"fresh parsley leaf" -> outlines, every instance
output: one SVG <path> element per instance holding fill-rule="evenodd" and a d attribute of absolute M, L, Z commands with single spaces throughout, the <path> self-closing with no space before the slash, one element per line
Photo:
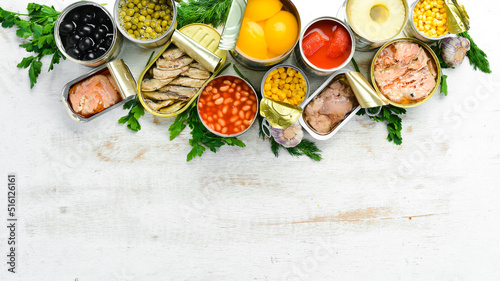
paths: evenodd
<path fill-rule="evenodd" d="M 17 66 L 20 68 L 28 68 L 28 73 L 30 80 L 30 87 L 33 88 L 41 71 L 42 65 L 41 59 L 46 55 L 52 55 L 51 63 L 49 67 L 48 71 L 52 70 L 55 64 L 59 63 L 61 57 L 65 58 L 56 46 L 53 33 L 54 31 L 54 23 L 60 13 L 52 7 L 29 2 L 27 9 L 29 14 L 21 14 L 4 10 L 0 7 L 0 20 L 2 27 L 9 28 L 15 26 L 17 27 L 16 34 L 19 38 L 27 39 L 27 42 L 18 46 L 25 49 L 28 52 L 33 52 L 36 54 L 24 58 Z M 27 20 L 19 18 L 20 16 L 27 17 Z"/>
<path fill-rule="evenodd" d="M 127 128 L 137 133 L 140 129 L 141 131 L 141 126 L 139 122 L 138 121 L 139 118 L 144 115 L 144 109 L 142 105 L 139 101 L 137 95 L 136 98 L 130 100 L 124 104 L 123 109 L 128 110 L 126 109 L 130 109 L 128 115 L 121 117 L 118 121 L 119 124 L 127 124 Z"/>
<path fill-rule="evenodd" d="M 186 157 L 188 162 L 197 157 L 201 157 L 207 148 L 212 152 L 216 153 L 218 149 L 224 145 L 243 147 L 247 146 L 240 140 L 234 137 L 220 137 L 208 131 L 201 122 L 197 113 L 197 109 L 194 103 L 190 108 L 178 115 L 169 129 L 170 133 L 170 140 L 175 139 L 185 127 L 189 126 L 191 130 L 191 138 L 188 143 L 193 147 Z"/>

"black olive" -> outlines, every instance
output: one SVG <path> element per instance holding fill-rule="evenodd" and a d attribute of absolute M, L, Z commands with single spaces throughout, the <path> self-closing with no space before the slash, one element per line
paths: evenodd
<path fill-rule="evenodd" d="M 93 35 L 93 38 L 97 41 L 101 41 L 99 40 L 104 39 L 108 31 L 108 29 L 105 25 L 101 25 L 99 26 L 98 26 Z"/>
<path fill-rule="evenodd" d="M 87 23 L 93 23 L 95 20 L 96 15 L 94 11 L 89 8 L 90 9 L 85 9 L 82 14 L 82 22 Z"/>
<path fill-rule="evenodd" d="M 73 22 L 64 20 L 65 21 L 62 21 L 59 27 L 60 35 L 65 36 L 70 35 L 75 30 L 76 26 Z"/>
<path fill-rule="evenodd" d="M 85 24 L 83 25 L 78 27 L 78 35 L 81 37 L 86 37 L 92 34 L 94 30 L 93 26 L 89 24 Z"/>
<path fill-rule="evenodd" d="M 78 43 L 78 47 L 80 50 L 80 51 L 84 52 L 90 49 L 94 46 L 94 41 L 89 37 L 84 37 L 80 39 Z"/>
<path fill-rule="evenodd" d="M 75 46 L 81 38 L 77 33 L 75 33 L 67 37 L 66 42 L 66 43 L 68 47 Z"/>
<path fill-rule="evenodd" d="M 94 60 L 98 58 L 99 57 L 95 54 L 97 53 L 91 52 L 86 53 L 83 57 L 83 60 L 87 60 L 86 61 L 90 60 Z"/>
<path fill-rule="evenodd" d="M 78 24 L 81 20 L 81 15 L 76 11 L 74 11 L 70 13 L 65 19 L 65 20 L 69 20 L 73 22 L 77 25 L 78 25 Z"/>
<path fill-rule="evenodd" d="M 106 48 L 107 49 L 109 49 L 112 44 L 113 40 L 113 36 L 107 36 L 102 44 L 102 46 Z"/>
<path fill-rule="evenodd" d="M 110 22 L 108 15 L 101 11 L 99 13 L 98 11 L 97 18 L 98 16 L 97 21 L 98 23 L 103 24 Z"/>
<path fill-rule="evenodd" d="M 105 54 L 107 50 L 105 49 L 107 48 L 102 47 L 98 47 L 96 51 L 95 52 L 97 57 L 100 57 Z"/>
<path fill-rule="evenodd" d="M 77 59 L 79 59 L 82 52 L 77 48 L 75 47 L 71 47 L 67 49 L 66 52 L 70 57 Z"/>

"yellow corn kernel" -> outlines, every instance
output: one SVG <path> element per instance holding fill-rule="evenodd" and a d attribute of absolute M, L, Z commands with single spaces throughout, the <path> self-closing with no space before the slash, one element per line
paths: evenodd
<path fill-rule="evenodd" d="M 281 86 L 285 85 L 285 80 L 280 80 L 279 83 L 280 87 Z"/>
<path fill-rule="evenodd" d="M 278 79 L 279 78 L 279 74 L 277 73 L 273 75 L 272 76 L 273 79 Z"/>
<path fill-rule="evenodd" d="M 274 100 L 279 100 L 278 96 L 276 94 L 272 95 L 271 99 L 272 98 Z"/>
<path fill-rule="evenodd" d="M 292 90 L 292 91 L 296 89 L 296 85 L 292 83 L 291 85 L 290 83 L 290 90 Z"/>
<path fill-rule="evenodd" d="M 295 78 L 294 76 L 293 81 L 296 85 L 299 81 L 300 80 L 296 77 Z"/>
<path fill-rule="evenodd" d="M 270 72 L 272 73 L 268 74 L 271 76 L 275 76 L 273 75 L 278 73 L 278 70 L 276 69 Z"/>
<path fill-rule="evenodd" d="M 271 90 L 271 84 L 267 83 L 265 83 L 264 88 L 264 90 Z"/>
<path fill-rule="evenodd" d="M 284 87 L 284 89 L 289 90 L 290 88 L 290 84 L 285 84 Z"/>
<path fill-rule="evenodd" d="M 275 94 L 278 92 L 278 88 L 277 87 L 273 87 L 271 90 L 272 93 Z"/>
<path fill-rule="evenodd" d="M 280 67 L 279 69 L 278 67 L 278 71 L 281 75 L 281 73 L 285 72 L 285 71 L 284 67 Z"/>
<path fill-rule="evenodd" d="M 284 80 L 285 79 L 287 78 L 287 74 L 285 73 L 281 73 L 280 78 Z"/>

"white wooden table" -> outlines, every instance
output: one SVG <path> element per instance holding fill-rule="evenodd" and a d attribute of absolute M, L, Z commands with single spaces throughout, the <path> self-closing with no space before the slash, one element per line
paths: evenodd
<path fill-rule="evenodd" d="M 0 140 L 1 218 L 7 224 L 7 175 L 12 172 L 17 174 L 17 274 L 7 273 L 8 229 L 0 226 L 0 280 L 76 280 L 82 281 L 111 280 L 415 280 L 500 280 L 500 87 L 497 19 L 500 15 L 498 2 L 463 0 L 472 20 L 471 35 L 489 55 L 494 74 L 488 75 L 473 71 L 467 61 L 457 69 L 444 71 L 449 75 L 449 96 L 437 95 L 423 106 L 409 110 L 403 121 L 404 145 L 396 146 L 386 140 L 386 126 L 357 116 L 331 140 L 317 143 L 325 160 L 317 163 L 305 157 L 295 158 L 283 151 L 278 159 L 272 155 L 268 142 L 259 139 L 257 125 L 241 137 L 247 148 L 222 147 L 217 154 L 209 152 L 186 164 L 190 134 L 186 131 L 170 142 L 168 128 L 173 118 L 160 119 L 148 114 L 140 119 L 142 130 L 135 134 L 116 121 L 127 112 L 117 109 L 89 123 L 81 124 L 70 119 L 61 101 L 61 90 L 64 83 L 90 70 L 66 60 L 46 74 L 47 61 L 34 89 L 30 91 L 27 70 L 15 68 L 25 54 L 13 29 L 0 29 L 1 136 Z M 316 17 L 336 14 L 342 0 L 295 0 L 304 24 Z M 139 49 L 127 42 L 121 55 L 138 77 L 151 51 Z M 7 10 L 25 11 L 28 0 L 2 1 L 0 6 Z M 373 53 L 357 53 L 356 58 L 365 74 Z M 75 0 L 39 1 L 61 10 Z M 239 68 L 258 85 L 264 73 Z M 323 79 L 314 79 L 312 85 L 317 88 Z"/>

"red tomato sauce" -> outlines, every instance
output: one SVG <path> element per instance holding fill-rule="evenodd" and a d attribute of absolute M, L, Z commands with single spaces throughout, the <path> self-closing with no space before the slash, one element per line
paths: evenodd
<path fill-rule="evenodd" d="M 252 123 L 256 115 L 257 109 L 257 100 L 256 95 L 252 89 L 240 78 L 228 76 L 222 76 L 210 81 L 200 95 L 198 103 L 198 110 L 203 123 L 212 130 L 225 135 L 232 135 L 237 134 L 247 129 Z"/>
<path fill-rule="evenodd" d="M 317 67 L 325 69 L 330 69 L 335 68 L 341 65 L 349 58 L 352 48 L 352 44 L 349 32 L 340 24 L 330 20 L 323 20 L 317 22 L 310 26 L 304 34 L 302 45 L 306 59 L 311 63 Z"/>

